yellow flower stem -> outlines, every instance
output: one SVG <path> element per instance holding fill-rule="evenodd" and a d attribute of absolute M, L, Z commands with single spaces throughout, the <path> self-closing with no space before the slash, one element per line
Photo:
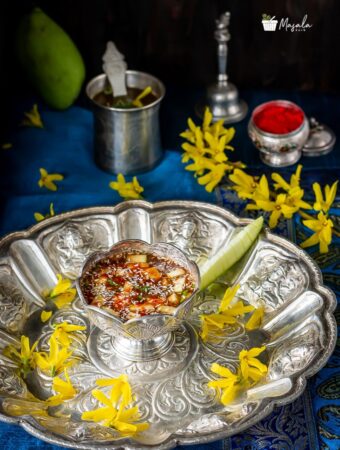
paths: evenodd
<path fill-rule="evenodd" d="M 302 218 L 309 220 L 315 220 L 315 217 L 303 211 L 299 210 L 299 213 Z M 332 232 L 335 236 L 340 237 L 340 232 L 338 232 L 333 226 Z"/>

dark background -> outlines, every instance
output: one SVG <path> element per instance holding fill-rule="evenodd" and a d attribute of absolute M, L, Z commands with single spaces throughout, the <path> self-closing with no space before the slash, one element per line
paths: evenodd
<path fill-rule="evenodd" d="M 101 72 L 101 59 L 107 40 L 113 40 L 124 55 L 129 68 L 148 71 L 162 79 L 168 88 L 201 89 L 214 80 L 216 72 L 216 44 L 213 37 L 215 19 L 226 10 L 231 11 L 231 40 L 229 46 L 228 75 L 240 90 L 257 88 L 319 91 L 331 93 L 339 91 L 340 69 L 340 2 L 335 0 L 131 0 L 67 0 L 34 2 L 30 1 L 6 0 L 1 5 L 1 21 L 0 76 L 2 103 L 2 111 L 8 110 L 29 88 L 22 73 L 16 63 L 14 47 L 15 31 L 21 16 L 30 11 L 33 6 L 39 6 L 72 37 L 84 58 L 87 71 L 87 80 Z M 301 32 L 276 31 L 272 33 L 264 32 L 261 21 L 263 12 L 279 19 L 288 17 L 291 23 L 300 22 L 306 13 L 312 28 Z M 84 95 L 81 95 L 77 103 L 84 104 Z"/>

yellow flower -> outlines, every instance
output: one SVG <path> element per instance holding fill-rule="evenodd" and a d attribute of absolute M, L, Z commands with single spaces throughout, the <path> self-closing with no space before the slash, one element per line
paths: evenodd
<path fill-rule="evenodd" d="M 237 302 L 231 306 L 230 305 L 236 294 L 240 286 L 241 285 L 236 285 L 227 289 L 221 301 L 219 308 L 218 313 L 212 314 L 202 314 L 200 318 L 202 322 L 202 327 L 200 336 L 205 341 L 210 333 L 215 333 L 224 328 L 226 324 L 231 325 L 237 323 L 237 318 L 253 310 L 255 308 L 251 305 L 245 306 L 241 300 Z"/>
<path fill-rule="evenodd" d="M 61 274 L 57 274 L 57 279 L 58 281 L 54 288 L 50 291 L 49 296 L 50 298 L 54 298 L 67 291 L 71 288 L 72 284 L 71 280 L 65 278 L 64 280 Z"/>
<path fill-rule="evenodd" d="M 3 355 L 9 358 L 15 362 L 19 367 L 21 374 L 25 377 L 30 370 L 34 368 L 34 361 L 35 349 L 37 345 L 37 340 L 30 348 L 30 342 L 27 336 L 22 335 L 21 337 L 20 348 L 18 349 L 15 345 L 11 344 L 4 348 Z"/>
<path fill-rule="evenodd" d="M 58 281 L 55 287 L 47 294 L 47 298 L 53 300 L 58 309 L 59 309 L 72 302 L 76 295 L 76 289 L 72 288 L 72 281 L 66 278 L 64 280 L 61 274 L 57 274 Z"/>
<path fill-rule="evenodd" d="M 152 93 L 152 88 L 149 86 L 147 86 L 132 102 L 133 105 L 137 107 L 143 107 L 143 103 L 141 101 L 142 99 L 151 93 Z"/>
<path fill-rule="evenodd" d="M 240 199 L 251 199 L 257 188 L 258 184 L 255 177 L 246 174 L 243 170 L 239 169 L 235 169 L 233 173 L 229 175 L 229 178 L 235 185 L 231 188 L 236 191 Z"/>
<path fill-rule="evenodd" d="M 52 311 L 47 311 L 43 310 L 40 317 L 42 322 L 44 323 L 49 320 L 49 319 L 52 315 Z"/>
<path fill-rule="evenodd" d="M 251 305 L 245 306 L 242 301 L 239 301 L 230 306 L 231 303 L 240 287 L 240 285 L 238 284 L 234 286 L 227 289 L 223 297 L 219 307 L 219 312 L 223 314 L 228 315 L 232 317 L 239 317 L 253 310 L 255 308 Z"/>
<path fill-rule="evenodd" d="M 110 383 L 105 385 L 113 385 L 109 397 L 99 390 L 96 389 L 91 392 L 94 398 L 105 406 L 91 411 L 86 411 L 81 416 L 83 420 L 97 422 L 103 426 L 110 427 L 118 431 L 123 436 L 132 436 L 141 431 L 145 430 L 150 426 L 146 423 L 141 423 L 135 422 L 140 419 L 139 411 L 137 406 L 133 407 L 129 407 L 132 400 L 131 389 L 126 376 L 122 375 L 116 379 L 105 380 Z"/>
<path fill-rule="evenodd" d="M 37 104 L 34 104 L 32 108 L 29 112 L 25 112 L 24 115 L 25 117 L 22 122 L 22 125 L 26 126 L 30 126 L 34 127 L 43 128 L 43 124 L 41 118 L 40 113 L 39 113 Z"/>
<path fill-rule="evenodd" d="M 205 185 L 205 188 L 207 192 L 212 192 L 218 183 L 219 184 L 222 179 L 223 178 L 228 167 L 226 164 L 220 163 L 222 164 L 217 164 L 206 174 L 198 178 L 198 183 L 201 185 Z"/>
<path fill-rule="evenodd" d="M 196 126 L 192 119 L 188 117 L 188 129 L 180 134 L 180 136 L 187 140 L 191 143 L 194 144 L 198 147 L 203 148 L 204 146 L 203 139 L 203 135 L 205 132 L 210 130 L 210 124 L 212 120 L 212 115 L 208 107 L 205 110 L 203 120 L 202 127 Z"/>
<path fill-rule="evenodd" d="M 260 380 L 267 372 L 267 366 L 259 361 L 256 357 L 262 353 L 266 348 L 264 345 L 263 347 L 257 348 L 255 347 L 249 350 L 242 350 L 239 355 L 240 365 L 240 370 L 242 377 L 246 380 L 251 379 L 256 382 Z"/>
<path fill-rule="evenodd" d="M 316 232 L 306 240 L 299 245 L 303 248 L 306 248 L 315 245 L 319 243 L 320 247 L 320 253 L 328 253 L 328 247 L 332 240 L 332 234 L 333 222 L 321 211 L 318 215 L 317 219 L 303 220 L 303 224 L 308 228 Z"/>
<path fill-rule="evenodd" d="M 188 143 L 183 143 L 182 146 L 184 152 L 182 156 L 182 162 L 185 163 L 189 161 L 190 159 L 195 160 L 195 158 L 203 157 L 206 153 L 205 148 L 203 147 L 199 147 Z"/>
<path fill-rule="evenodd" d="M 328 185 L 325 186 L 324 191 L 325 193 L 323 198 L 323 196 L 320 184 L 318 183 L 314 183 L 313 185 L 313 189 L 315 194 L 315 198 L 316 200 L 313 206 L 313 208 L 317 211 L 322 211 L 325 213 L 327 213 L 331 207 L 331 206 L 334 201 L 336 194 L 338 181 L 335 181 L 331 187 Z"/>
<path fill-rule="evenodd" d="M 204 342 L 210 333 L 215 333 L 224 328 L 226 324 L 231 325 L 236 324 L 237 320 L 236 317 L 232 315 L 221 313 L 214 314 L 207 314 L 209 315 L 203 314 L 199 316 L 202 322 L 202 326 L 200 336 Z"/>
<path fill-rule="evenodd" d="M 288 205 L 287 200 L 287 194 L 279 194 L 274 201 L 257 199 L 255 204 L 248 204 L 246 208 L 249 210 L 254 209 L 258 210 L 258 209 L 271 212 L 269 223 L 270 228 L 276 227 L 278 221 L 282 215 L 286 218 L 291 218 L 294 213 L 299 209 L 299 208 Z"/>
<path fill-rule="evenodd" d="M 221 399 L 222 404 L 226 405 L 232 402 L 236 398 L 240 391 L 243 386 L 239 373 L 235 374 L 227 368 L 220 365 L 214 362 L 211 366 L 211 371 L 221 376 L 223 378 L 216 380 L 210 381 L 207 386 L 215 389 L 220 388 L 222 392 Z"/>
<path fill-rule="evenodd" d="M 109 183 L 110 188 L 117 191 L 120 196 L 125 199 L 138 199 L 142 198 L 141 193 L 145 190 L 139 183 L 136 177 L 133 177 L 132 182 L 126 182 L 124 177 L 121 173 L 117 175 L 117 180 Z"/>
<path fill-rule="evenodd" d="M 223 127 L 223 120 L 218 121 L 211 125 L 213 116 L 207 107 L 204 114 L 202 126 L 196 126 L 192 119 L 188 118 L 188 129 L 179 135 L 189 141 L 182 144 L 184 152 L 182 159 L 183 164 L 193 159 L 193 163 L 187 166 L 185 170 L 194 171 L 198 179 L 198 183 L 206 186 L 206 191 L 211 192 L 222 179 L 226 171 L 232 170 L 236 167 L 245 167 L 243 163 L 239 162 L 230 162 L 224 151 L 235 149 L 228 144 L 234 136 L 235 132 L 234 128 L 227 129 Z"/>
<path fill-rule="evenodd" d="M 270 196 L 270 194 L 267 177 L 264 175 L 262 175 L 254 193 L 253 194 L 253 199 L 256 203 L 257 200 L 269 200 Z"/>
<path fill-rule="evenodd" d="M 231 188 L 237 192 L 239 198 L 244 199 L 255 199 L 269 200 L 269 192 L 268 181 L 265 175 L 262 176 L 259 182 L 257 181 L 255 177 L 249 175 L 240 169 L 236 168 L 233 173 L 229 175 L 229 179 L 236 184 Z"/>
<path fill-rule="evenodd" d="M 190 158 L 194 160 L 194 162 L 186 166 L 185 169 L 189 171 L 193 171 L 199 176 L 203 174 L 205 170 L 211 170 L 214 168 L 214 164 L 211 160 L 211 159 L 201 156 L 194 156 Z"/>
<path fill-rule="evenodd" d="M 44 168 L 39 168 L 41 177 L 38 182 L 39 187 L 45 187 L 50 190 L 55 191 L 57 190 L 57 185 L 53 182 L 56 181 L 60 181 L 64 179 L 63 175 L 57 173 L 53 174 L 49 174 Z"/>
<path fill-rule="evenodd" d="M 55 406 L 60 404 L 67 400 L 72 399 L 77 393 L 76 389 L 73 386 L 70 379 L 66 369 L 64 370 L 65 380 L 58 377 L 53 378 L 52 388 L 57 394 L 50 397 L 45 401 L 51 406 Z"/>
<path fill-rule="evenodd" d="M 60 309 L 69 304 L 73 301 L 76 295 L 76 289 L 72 288 L 65 292 L 66 293 L 61 294 L 54 299 L 54 303 L 58 309 Z"/>
<path fill-rule="evenodd" d="M 44 215 L 38 212 L 34 213 L 34 217 L 37 222 L 39 222 L 47 218 L 52 217 L 55 215 L 53 204 L 54 203 L 50 203 L 50 212 L 48 214 Z"/>
<path fill-rule="evenodd" d="M 300 181 L 301 171 L 303 167 L 302 165 L 298 165 L 295 173 L 291 175 L 290 182 L 291 183 L 288 183 L 284 180 L 282 176 L 277 173 L 273 173 L 271 176 L 274 182 L 275 181 L 277 182 L 273 184 L 276 190 L 281 188 L 286 191 L 288 192 L 292 189 L 298 187 L 300 187 Z"/>
<path fill-rule="evenodd" d="M 195 143 L 196 138 L 195 134 L 196 130 L 196 128 L 198 128 L 194 123 L 191 118 L 188 118 L 188 122 L 187 120 L 188 125 L 188 129 L 180 134 L 180 136 L 186 139 L 193 144 Z"/>
<path fill-rule="evenodd" d="M 255 310 L 247 322 L 245 326 L 246 330 L 250 331 L 258 328 L 262 325 L 264 313 L 264 307 L 262 306 L 258 307 L 260 308 L 255 309 Z"/>
<path fill-rule="evenodd" d="M 54 325 L 55 330 L 53 333 L 58 343 L 62 345 L 62 346 L 69 347 L 71 343 L 71 341 L 69 337 L 69 334 L 74 332 L 77 331 L 82 331 L 86 329 L 86 326 L 76 325 L 70 324 L 66 322 L 62 322 L 62 323 Z"/>
<path fill-rule="evenodd" d="M 112 386 L 112 390 L 111 397 L 116 404 L 119 400 L 124 407 L 131 403 L 133 399 L 131 387 L 128 381 L 128 377 L 124 374 L 116 378 L 100 379 L 96 380 L 96 385 L 103 387 Z"/>
<path fill-rule="evenodd" d="M 204 134 L 204 138 L 208 144 L 209 147 L 205 149 L 206 153 L 210 154 L 216 162 L 223 162 L 229 159 L 227 157 L 224 153 L 225 149 L 234 150 L 234 148 L 226 144 L 229 135 L 226 134 L 220 137 L 216 137 L 207 131 Z"/>
<path fill-rule="evenodd" d="M 225 136 L 226 138 L 225 142 L 226 146 L 225 148 L 229 149 L 230 150 L 234 150 L 234 147 L 226 145 L 233 139 L 233 138 L 235 134 L 235 129 L 232 127 L 228 128 L 224 128 L 223 125 L 224 121 L 222 120 L 218 120 L 220 121 L 216 121 L 210 128 L 209 131 L 215 138 L 221 136 Z M 207 130 L 203 128 L 204 131 L 208 131 Z"/>
<path fill-rule="evenodd" d="M 72 351 L 68 351 L 68 348 L 65 346 L 60 346 L 55 336 L 52 335 L 49 342 L 50 346 L 49 353 L 43 352 L 36 352 L 34 355 L 34 359 L 36 366 L 40 368 L 43 371 L 50 374 L 53 377 L 64 369 L 73 365 L 77 361 L 74 359 L 70 359 L 73 353 Z"/>
<path fill-rule="evenodd" d="M 299 187 L 294 187 L 288 192 L 287 197 L 287 204 L 295 208 L 297 212 L 300 209 L 311 209 L 311 205 L 304 201 L 303 200 L 304 191 Z"/>

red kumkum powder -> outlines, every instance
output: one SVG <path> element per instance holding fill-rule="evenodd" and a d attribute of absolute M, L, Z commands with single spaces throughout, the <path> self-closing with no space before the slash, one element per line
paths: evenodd
<path fill-rule="evenodd" d="M 299 107 L 293 104 L 285 104 L 282 102 L 270 102 L 262 107 L 256 112 L 253 118 L 253 121 L 257 128 L 262 129 L 260 130 L 274 134 L 287 134 L 297 129 L 302 125 L 304 118 L 304 113 Z"/>

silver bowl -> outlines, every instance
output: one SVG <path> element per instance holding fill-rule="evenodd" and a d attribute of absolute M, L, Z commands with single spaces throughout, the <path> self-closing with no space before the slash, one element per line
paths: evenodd
<path fill-rule="evenodd" d="M 118 242 L 107 251 L 96 252 L 90 255 L 85 261 L 81 275 L 76 282 L 76 286 L 80 300 L 87 313 L 88 317 L 92 324 L 104 331 L 105 333 L 116 337 L 113 344 L 116 351 L 124 356 L 128 355 L 129 359 L 136 360 L 155 359 L 166 352 L 172 344 L 171 332 L 177 329 L 189 315 L 193 307 L 195 296 L 199 289 L 200 281 L 199 270 L 195 262 L 190 261 L 184 253 L 172 244 L 162 243 L 150 244 L 144 241 L 131 239 Z M 175 261 L 189 272 L 194 282 L 195 287 L 193 293 L 175 309 L 174 314 L 154 314 L 124 321 L 106 309 L 99 308 L 88 304 L 82 289 L 83 280 L 85 276 L 97 262 L 105 258 L 121 253 L 133 252 L 133 251 L 149 253 Z"/>
<path fill-rule="evenodd" d="M 256 114 L 265 106 L 272 103 L 279 104 L 286 106 L 298 106 L 291 102 L 284 100 L 276 100 L 274 101 L 264 103 L 255 108 L 248 125 L 248 133 L 254 145 L 260 152 L 261 160 L 266 164 L 273 167 L 283 167 L 295 164 L 300 158 L 302 154 L 302 149 L 307 141 L 309 134 L 309 122 L 304 114 L 304 120 L 299 128 L 287 134 L 275 134 L 263 131 L 256 126 L 253 119 Z"/>

